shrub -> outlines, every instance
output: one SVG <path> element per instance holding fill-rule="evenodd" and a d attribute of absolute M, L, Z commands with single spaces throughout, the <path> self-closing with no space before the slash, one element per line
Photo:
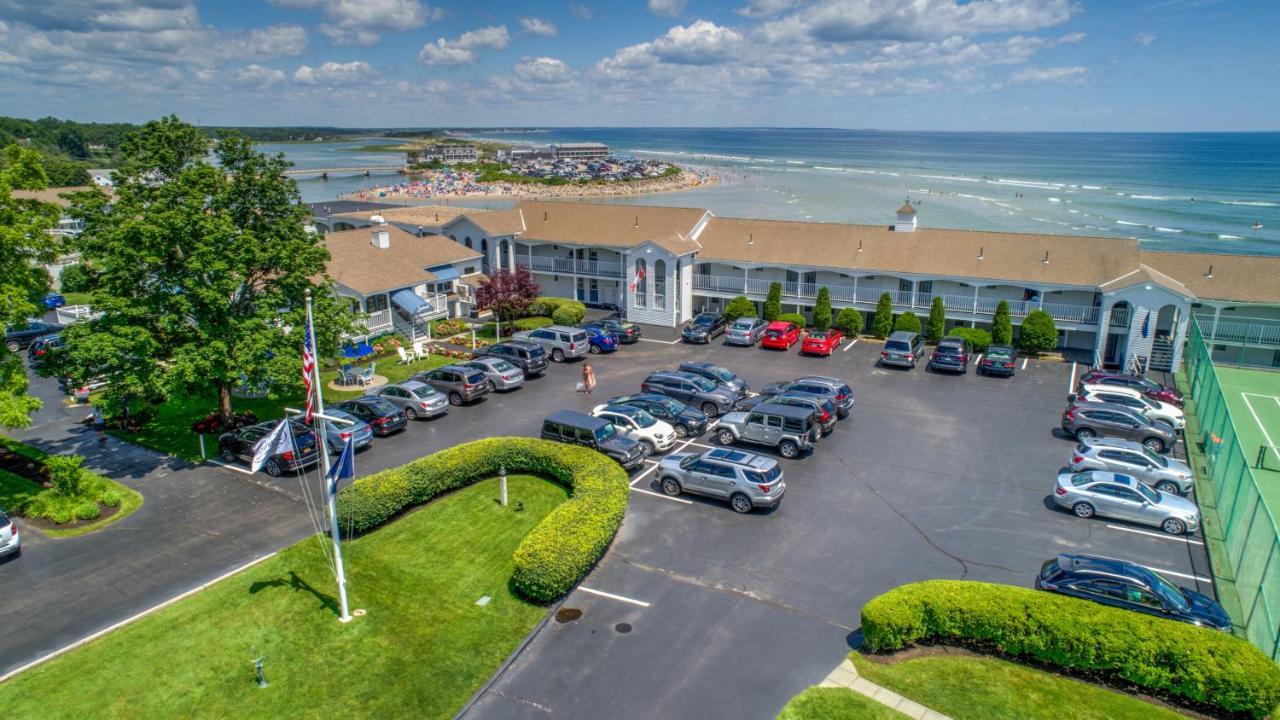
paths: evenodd
<path fill-rule="evenodd" d="M 585 316 L 586 309 L 584 305 L 577 301 L 569 301 L 562 304 L 553 311 L 551 315 L 552 321 L 556 324 L 568 326 L 574 326 L 581 322 Z"/>
<path fill-rule="evenodd" d="M 942 297 L 934 297 L 932 301 L 929 315 L 926 327 L 926 338 L 929 343 L 936 343 L 945 335 L 945 306 Z"/>
<path fill-rule="evenodd" d="M 968 581 L 933 580 L 901 586 L 869 601 L 862 610 L 862 629 L 866 648 L 874 652 L 890 651 L 929 641 L 979 647 L 1009 656 L 1138 687 L 1152 693 L 1217 708 L 1226 713 L 1262 718 L 1272 713 L 1280 701 L 1280 670 L 1270 659 L 1247 642 L 1226 633 L 1030 589 Z"/>
<path fill-rule="evenodd" d="M 863 327 L 863 317 L 861 312 L 854 308 L 845 308 L 840 311 L 835 320 L 834 324 L 843 334 L 851 336 L 855 336 L 861 332 Z"/>
<path fill-rule="evenodd" d="M 537 316 L 533 317 L 522 318 L 514 321 L 514 327 L 519 330 L 530 330 L 548 326 L 555 322 L 549 317 Z"/>
<path fill-rule="evenodd" d="M 410 463 L 361 478 L 342 490 L 338 497 L 338 516 L 354 532 L 364 532 L 381 525 L 408 508 L 424 503 L 441 494 L 499 474 L 501 466 L 511 473 L 528 473 L 545 477 L 571 489 L 571 498 L 554 510 L 523 539 L 513 554 L 514 568 L 511 584 L 520 594 L 536 602 L 548 603 L 564 594 L 587 573 L 607 549 L 621 523 L 629 495 L 627 475 L 615 462 L 592 450 L 537 439 L 508 437 L 484 439 L 446 449 Z"/>
<path fill-rule="evenodd" d="M 552 316 L 555 310 L 564 304 L 570 302 L 575 302 L 568 298 L 564 298 L 551 296 L 544 296 L 536 299 L 529 307 L 529 312 L 533 315 Z"/>
<path fill-rule="evenodd" d="M 80 495 L 81 491 L 81 483 L 85 473 L 83 466 L 84 458 L 78 455 L 62 456 L 50 455 L 43 460 L 45 466 L 49 472 L 49 480 L 53 488 L 58 494 L 68 498 Z"/>
<path fill-rule="evenodd" d="M 121 504 L 122 500 L 121 496 L 117 493 L 113 491 L 105 491 L 98 496 L 98 500 L 101 504 L 112 508 L 117 507 Z"/>
<path fill-rule="evenodd" d="M 1012 345 L 1012 327 L 1010 309 L 1007 301 L 1001 300 L 998 304 L 994 315 L 991 335 L 993 344 L 1002 345 Z"/>
<path fill-rule="evenodd" d="M 990 333 L 983 329 L 977 328 L 955 327 L 947 335 L 965 338 L 970 342 L 973 351 L 978 353 L 985 352 L 992 343 L 992 338 Z"/>
<path fill-rule="evenodd" d="M 907 311 L 898 316 L 895 320 L 893 327 L 894 331 L 904 331 L 918 333 L 922 330 L 919 318 L 912 311 Z"/>
<path fill-rule="evenodd" d="M 83 521 L 87 521 L 95 519 L 99 517 L 101 513 L 100 509 L 97 503 L 91 500 L 87 500 L 79 503 L 75 506 L 74 513 L 76 519 Z"/>
<path fill-rule="evenodd" d="M 729 301 L 725 308 L 724 315 L 727 321 L 731 323 L 736 320 L 744 317 L 753 318 L 757 315 L 754 303 L 744 296 L 738 296 Z"/>
<path fill-rule="evenodd" d="M 773 282 L 770 285 L 767 297 L 763 309 L 763 319 L 770 322 L 778 320 L 781 313 L 781 303 L 782 287 L 781 283 Z"/>
<path fill-rule="evenodd" d="M 1028 314 L 1024 319 L 1020 329 L 1019 338 L 1019 345 L 1024 351 L 1036 353 L 1054 349 L 1057 345 L 1057 333 L 1056 326 L 1051 316 L 1043 310 L 1035 310 Z"/>
<path fill-rule="evenodd" d="M 93 274 L 82 262 L 64 267 L 60 275 L 60 287 L 63 292 L 92 292 L 96 279 Z"/>
<path fill-rule="evenodd" d="M 812 313 L 812 325 L 814 329 L 821 331 L 828 329 L 831 325 L 832 313 L 829 290 L 825 285 L 819 288 Z"/>
<path fill-rule="evenodd" d="M 884 292 L 879 298 L 871 326 L 872 332 L 876 338 L 883 339 L 887 338 L 893 328 L 893 306 L 892 297 L 888 292 Z"/>
<path fill-rule="evenodd" d="M 778 316 L 777 320 L 784 322 L 790 322 L 802 328 L 806 327 L 806 320 L 803 315 L 796 313 L 786 313 Z"/>

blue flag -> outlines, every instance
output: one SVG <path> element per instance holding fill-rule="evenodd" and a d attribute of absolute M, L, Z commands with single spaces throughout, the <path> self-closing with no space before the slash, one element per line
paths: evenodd
<path fill-rule="evenodd" d="M 329 482 L 328 491 L 331 496 L 336 495 L 339 482 L 344 479 L 354 478 L 354 450 L 353 441 L 350 437 L 346 442 L 340 455 L 330 468 L 327 478 Z"/>
<path fill-rule="evenodd" d="M 1141 335 L 1144 339 L 1148 336 L 1149 332 L 1149 321 L 1150 317 L 1149 312 L 1144 318 L 1143 323 L 1141 327 Z"/>

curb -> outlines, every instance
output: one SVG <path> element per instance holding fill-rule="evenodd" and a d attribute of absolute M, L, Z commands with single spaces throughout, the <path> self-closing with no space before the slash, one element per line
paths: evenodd
<path fill-rule="evenodd" d="M 918 720 L 952 720 L 949 716 L 941 714 L 884 687 L 871 682 L 859 676 L 856 668 L 847 656 L 819 685 L 819 687 L 842 687 L 856 692 L 909 717 Z"/>

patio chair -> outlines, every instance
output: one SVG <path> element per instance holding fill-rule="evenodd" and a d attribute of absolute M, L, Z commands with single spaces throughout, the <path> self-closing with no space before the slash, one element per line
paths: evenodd
<path fill-rule="evenodd" d="M 413 360 L 406 352 L 404 348 L 399 346 L 396 348 L 399 359 L 400 364 L 408 364 Z"/>
<path fill-rule="evenodd" d="M 413 344 L 413 355 L 415 360 L 420 360 L 426 358 L 429 354 L 426 347 L 426 340 L 419 340 Z"/>
<path fill-rule="evenodd" d="M 338 381 L 339 384 L 348 386 L 356 384 L 356 378 L 352 364 L 346 363 L 341 366 L 339 370 Z"/>
<path fill-rule="evenodd" d="M 365 370 L 361 372 L 358 379 L 362 385 L 367 385 L 372 382 L 375 374 L 376 362 L 371 362 L 369 366 Z"/>

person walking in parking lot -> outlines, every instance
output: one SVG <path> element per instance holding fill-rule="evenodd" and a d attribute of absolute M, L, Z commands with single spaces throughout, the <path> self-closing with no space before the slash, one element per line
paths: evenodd
<path fill-rule="evenodd" d="M 589 395 L 591 394 L 596 384 L 596 379 L 594 371 L 589 363 L 584 362 L 582 372 L 582 384 L 581 382 L 582 391 Z"/>

